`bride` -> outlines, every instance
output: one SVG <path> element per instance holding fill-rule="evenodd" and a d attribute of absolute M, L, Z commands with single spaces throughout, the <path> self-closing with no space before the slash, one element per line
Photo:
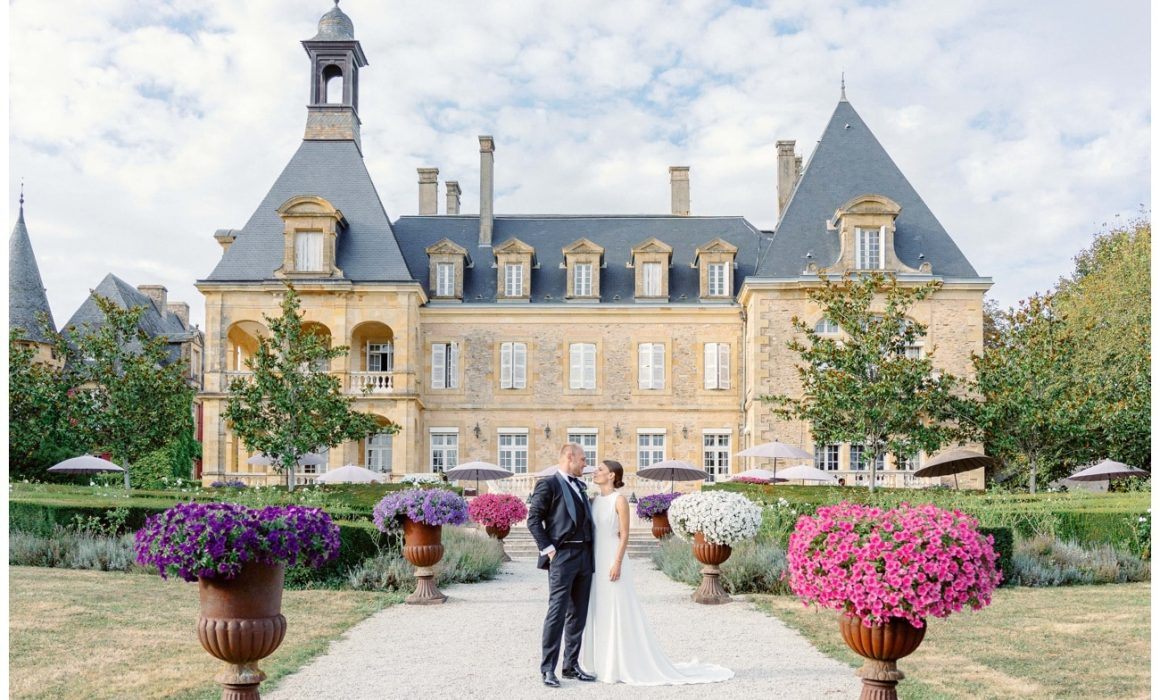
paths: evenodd
<path fill-rule="evenodd" d="M 592 480 L 601 491 L 591 504 L 595 533 L 594 552 L 595 568 L 586 623 L 581 646 L 581 666 L 603 682 L 645 686 L 705 683 L 727 680 L 734 675 L 731 670 L 712 664 L 669 662 L 648 625 L 634 589 L 632 562 L 625 558 L 629 535 L 629 507 L 626 499 L 615 490 L 623 485 L 623 468 L 617 461 L 605 460 L 596 470 Z"/>

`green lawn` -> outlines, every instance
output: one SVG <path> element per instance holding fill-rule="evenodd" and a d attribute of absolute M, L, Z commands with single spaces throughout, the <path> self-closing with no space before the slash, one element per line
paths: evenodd
<path fill-rule="evenodd" d="M 224 666 L 201 648 L 196 635 L 199 602 L 197 585 L 176 580 L 164 581 L 157 576 L 48 568 L 9 567 L 9 690 L 11 698 L 81 699 L 166 698 L 208 700 L 222 696 L 213 676 Z M 278 650 L 260 665 L 271 681 L 298 669 L 309 659 L 325 651 L 329 642 L 366 617 L 401 600 L 401 595 L 353 591 L 284 591 L 283 612 L 288 622 L 287 636 Z"/>
<path fill-rule="evenodd" d="M 1146 698 L 1150 697 L 1150 583 L 1052 588 L 1005 588 L 997 591 L 992 605 L 977 612 L 963 612 L 942 620 L 932 620 L 923 643 L 914 654 L 898 662 L 907 677 L 899 685 L 899 695 L 909 700 L 1044 698 L 1098 698 L 1102 700 Z M 800 632 L 826 654 L 857 667 L 862 661 L 845 646 L 837 629 L 836 612 L 804 607 L 793 597 L 752 596 L 759 606 Z"/>

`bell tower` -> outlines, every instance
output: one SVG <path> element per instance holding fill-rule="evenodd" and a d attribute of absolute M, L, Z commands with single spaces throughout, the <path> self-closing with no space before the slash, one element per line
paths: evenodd
<path fill-rule="evenodd" d="M 360 43 L 353 37 L 353 22 L 338 6 L 339 0 L 335 0 L 335 7 L 320 17 L 317 35 L 301 42 L 311 60 L 311 91 L 308 106 L 308 115 L 304 140 L 353 140 L 361 153 L 360 122 L 358 115 L 358 70 L 368 64 Z"/>

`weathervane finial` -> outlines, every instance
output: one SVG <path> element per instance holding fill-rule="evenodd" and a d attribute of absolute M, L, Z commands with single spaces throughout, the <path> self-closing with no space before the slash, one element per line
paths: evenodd
<path fill-rule="evenodd" d="M 841 90 L 840 101 L 847 101 L 845 90 L 844 70 L 841 74 Z"/>

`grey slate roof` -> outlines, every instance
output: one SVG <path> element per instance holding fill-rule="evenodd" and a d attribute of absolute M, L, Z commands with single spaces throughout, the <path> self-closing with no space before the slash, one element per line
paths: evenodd
<path fill-rule="evenodd" d="M 322 141 L 304 140 L 272 187 L 207 279 L 211 281 L 255 281 L 273 278 L 273 273 L 283 262 L 283 222 L 275 209 L 291 198 L 300 195 L 315 195 L 325 198 L 342 212 L 349 225 L 337 235 L 336 262 L 346 279 L 356 282 L 389 281 L 408 281 L 412 278 L 391 229 L 391 225 L 355 142 L 342 140 Z"/>
<path fill-rule="evenodd" d="M 917 269 L 922 262 L 931 262 L 932 275 L 953 278 L 978 278 L 978 274 L 848 101 L 843 99 L 837 106 L 776 229 L 769 255 L 764 258 L 758 272 L 759 277 L 798 277 L 810 261 L 825 268 L 838 260 L 840 245 L 836 232 L 826 230 L 826 221 L 832 218 L 837 208 L 856 196 L 867 194 L 885 195 L 901 205 L 901 212 L 896 220 L 895 251 L 902 262 Z"/>
<path fill-rule="evenodd" d="M 21 339 L 44 343 L 52 342 L 45 333 L 38 318 L 41 313 L 47 314 L 47 321 L 55 331 L 55 325 L 24 220 L 23 204 L 21 204 L 18 220 L 10 236 L 9 247 L 9 328 L 22 328 Z"/>
<path fill-rule="evenodd" d="M 698 270 L 690 268 L 696 249 L 719 237 L 738 247 L 733 292 L 737 292 L 744 277 L 753 274 L 760 252 L 769 246 L 770 235 L 759 231 L 741 217 L 623 216 L 527 216 L 498 216 L 494 218 L 493 247 L 515 237 L 534 248 L 537 266 L 531 274 L 531 304 L 564 303 L 566 273 L 562 249 L 584 237 L 606 249 L 600 283 L 601 302 L 630 303 L 634 300 L 634 270 L 627 268 L 633 246 L 655 237 L 673 248 L 669 282 L 670 304 L 698 304 L 700 292 Z M 496 298 L 497 273 L 493 248 L 478 247 L 479 217 L 461 216 L 403 216 L 395 222 L 394 229 L 408 264 L 418 280 L 429 290 L 429 269 L 426 248 L 446 238 L 467 249 L 475 267 L 464 271 L 464 303 L 493 303 Z"/>
<path fill-rule="evenodd" d="M 188 326 L 176 315 L 166 309 L 159 309 L 153 300 L 122 279 L 110 273 L 98 284 L 93 293 L 109 299 L 122 308 L 146 307 L 140 317 L 138 327 L 148 336 L 153 338 L 162 337 L 170 343 L 169 352 L 171 362 L 180 359 L 180 343 L 196 336 L 200 331 Z M 89 329 L 99 328 L 105 321 L 105 317 L 91 293 L 68 321 L 62 331 L 66 337 L 78 332 L 82 333 Z M 129 346 L 134 349 L 140 349 L 135 342 Z"/>

